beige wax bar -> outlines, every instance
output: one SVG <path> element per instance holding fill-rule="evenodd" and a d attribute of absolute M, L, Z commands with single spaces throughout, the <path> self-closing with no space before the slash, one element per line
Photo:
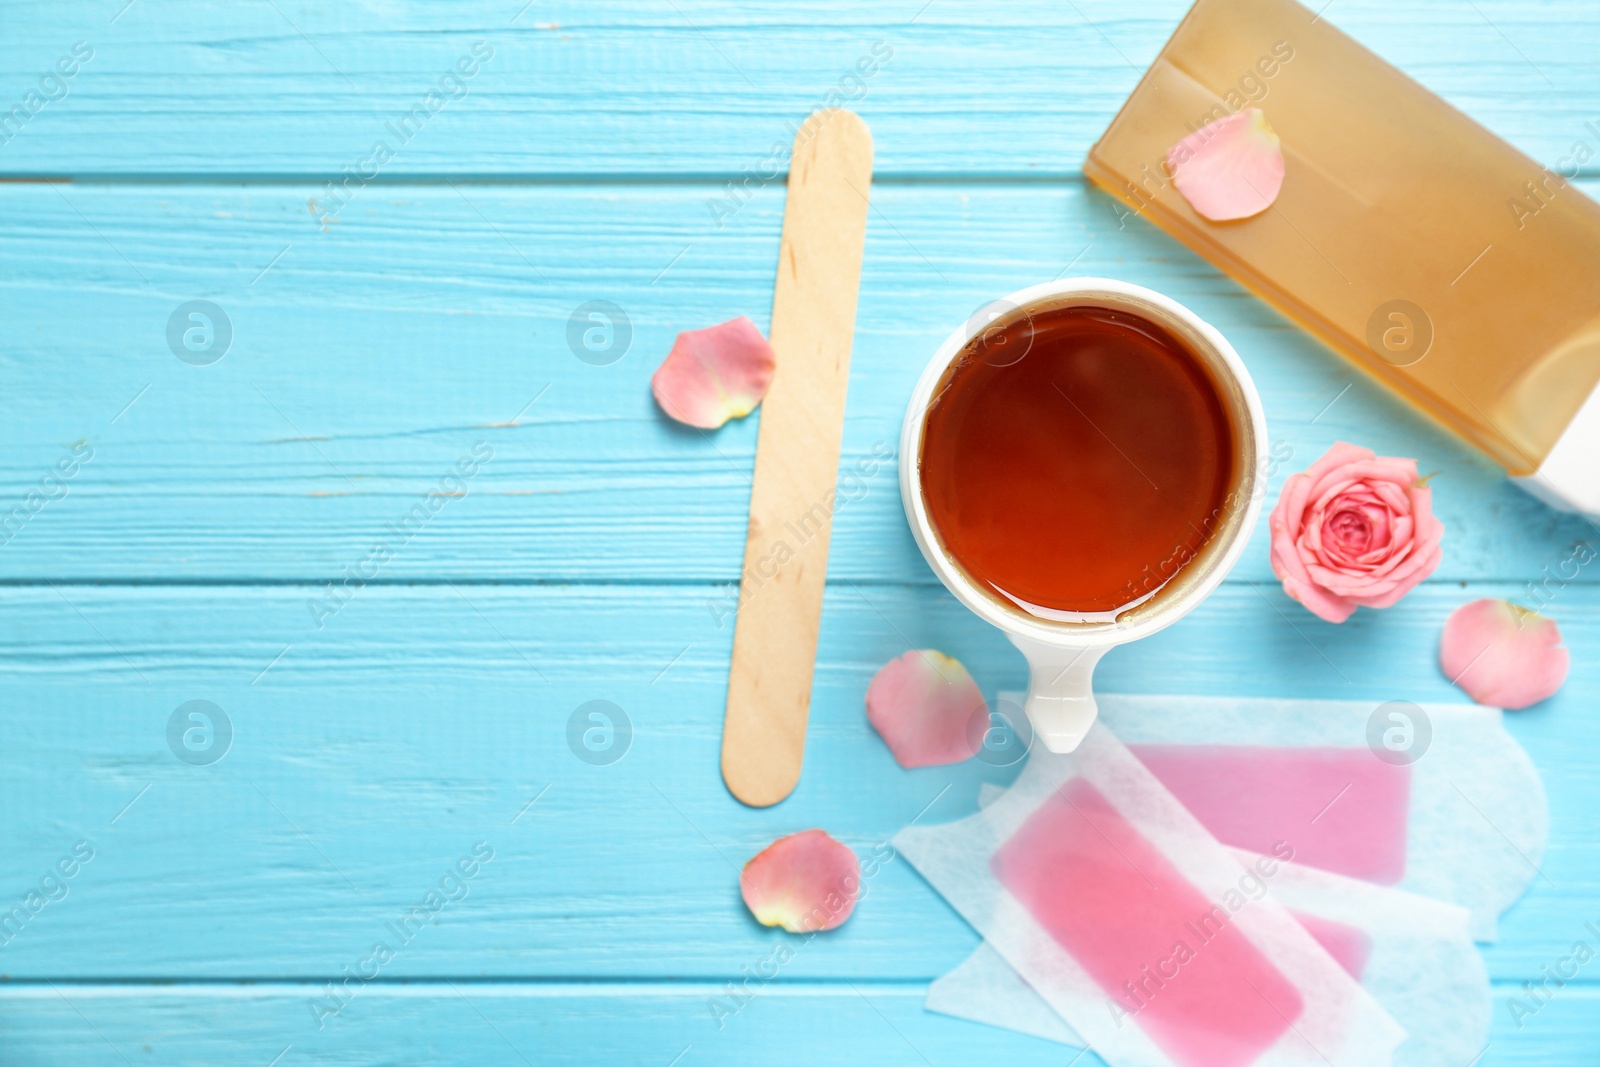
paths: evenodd
<path fill-rule="evenodd" d="M 1090 155 L 1084 168 L 1091 179 L 1441 423 L 1489 454 L 1528 489 L 1559 507 L 1600 513 L 1600 207 L 1567 181 L 1600 147 L 1600 127 L 1573 131 L 1572 153 L 1545 166 L 1520 153 L 1293 0 L 1198 0 Z M 1247 107 L 1259 107 L 1281 138 L 1287 167 L 1281 193 L 1271 208 L 1249 219 L 1217 223 L 1197 215 L 1173 186 L 1164 163 L 1169 147 L 1207 122 Z"/>

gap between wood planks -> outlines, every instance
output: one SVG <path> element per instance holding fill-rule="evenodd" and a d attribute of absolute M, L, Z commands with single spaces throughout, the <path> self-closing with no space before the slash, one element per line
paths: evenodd
<path fill-rule="evenodd" d="M 660 577 L 636 578 L 578 577 L 557 575 L 545 577 L 452 577 L 378 578 L 364 581 L 364 586 L 392 588 L 450 586 L 526 588 L 557 587 L 582 589 L 618 587 L 675 589 L 696 588 L 723 590 L 737 582 L 737 576 L 680 578 Z M 277 587 L 319 590 L 337 574 L 305 577 L 269 578 L 172 577 L 168 578 L 108 577 L 52 577 L 0 578 L 0 589 L 65 588 L 250 588 Z M 1441 589 L 1455 587 L 1465 591 L 1527 584 L 1526 574 L 1464 578 L 1441 577 L 1425 579 L 1417 588 Z M 828 578 L 828 589 L 856 586 L 872 589 L 930 590 L 943 587 L 932 574 L 924 581 L 889 580 L 870 578 Z M 1279 580 L 1229 577 L 1223 580 L 1222 587 L 1272 589 L 1282 587 Z M 1562 587 L 1600 587 L 1600 577 L 1563 580 Z"/>
<path fill-rule="evenodd" d="M 366 186 L 412 187 L 460 185 L 487 186 L 523 186 L 585 189 L 595 186 L 667 186 L 680 187 L 710 185 L 720 189 L 725 182 L 743 180 L 744 173 L 728 172 L 636 173 L 626 172 L 559 173 L 424 172 L 415 174 L 380 175 L 366 182 Z M 118 172 L 110 171 L 73 174 L 38 172 L 0 173 L 0 184 L 70 183 L 88 185 L 178 185 L 302 187 L 340 180 L 344 176 L 321 172 L 237 173 L 204 173 Z M 1026 185 L 1091 185 L 1078 168 L 1055 171 L 961 173 L 917 171 L 874 173 L 874 186 L 965 185 L 1021 186 Z M 1600 180 L 1600 166 L 1580 168 L 1568 181 Z M 785 170 L 768 182 L 778 187 L 788 177 Z"/>
<path fill-rule="evenodd" d="M 590 978 L 581 976 L 473 977 L 378 977 L 365 982 L 362 988 L 377 988 L 392 996 L 436 996 L 454 986 L 469 986 L 481 989 L 501 988 L 527 996 L 635 995 L 639 993 L 694 996 L 720 993 L 730 974 L 699 977 L 647 976 L 616 978 Z M 0 1001 L 10 997 L 57 997 L 57 990 L 104 996 L 197 995 L 234 996 L 242 989 L 265 994 L 296 997 L 320 990 L 333 975 L 318 977 L 282 978 L 225 978 L 213 979 L 150 977 L 115 979 L 90 979 L 51 977 L 6 979 L 0 986 Z M 852 986 L 866 986 L 890 995 L 924 997 L 928 984 L 941 975 L 915 978 L 880 978 L 848 976 L 786 980 L 769 984 L 761 995 L 833 995 Z M 1600 979 L 1578 978 L 1566 980 L 1566 990 L 1600 998 Z M 1522 979 L 1507 977 L 1490 980 L 1494 993 L 1522 994 Z"/>

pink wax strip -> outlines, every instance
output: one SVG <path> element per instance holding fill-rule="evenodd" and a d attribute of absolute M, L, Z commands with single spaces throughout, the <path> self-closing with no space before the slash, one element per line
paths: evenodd
<path fill-rule="evenodd" d="M 1372 946 L 1371 938 L 1365 930 L 1340 922 L 1292 910 L 1289 912 L 1356 982 L 1361 980 Z"/>
<path fill-rule="evenodd" d="M 1270 856 L 1280 842 L 1293 848 L 1295 862 L 1385 886 L 1400 883 L 1406 867 L 1407 819 L 1410 801 L 1410 766 L 1382 762 L 1365 749 L 1324 747 L 1310 748 L 1216 745 L 1129 744 L 1129 749 L 1221 843 Z"/>
<path fill-rule="evenodd" d="M 1091 978 L 1173 1060 L 1184 1067 L 1243 1067 L 1279 1040 L 1305 1009 L 1298 989 L 1234 925 L 1229 911 L 1209 900 L 1087 780 L 1076 777 L 1053 792 L 990 858 L 991 873 Z"/>

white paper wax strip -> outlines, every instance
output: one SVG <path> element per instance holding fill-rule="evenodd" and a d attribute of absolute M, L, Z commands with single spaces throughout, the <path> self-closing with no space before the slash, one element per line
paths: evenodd
<path fill-rule="evenodd" d="M 1408 1038 L 1395 1052 L 1394 1063 L 1400 1067 L 1460 1067 L 1477 1059 L 1487 1043 L 1492 1001 L 1486 967 L 1471 940 L 1468 911 L 1454 905 L 1293 864 L 1283 864 L 1263 883 L 1408 1032 Z M 1080 1048 L 1085 1043 L 991 947 L 985 943 L 958 967 L 931 985 L 925 1006 L 930 1010 L 1029 1034 Z M 1001 787 L 982 786 L 978 803 L 985 806 L 1004 792 Z M 1254 862 L 1249 853 L 1237 853 L 1243 862 Z"/>
<path fill-rule="evenodd" d="M 1296 862 L 1468 907 L 1475 940 L 1493 941 L 1497 916 L 1517 900 L 1537 875 L 1548 835 L 1546 799 L 1539 775 L 1527 755 L 1505 729 L 1500 709 L 1462 705 L 1113 694 L 1098 694 L 1101 719 L 1217 838 L 1227 845 L 1266 854 L 1277 840 L 1293 844 Z M 996 713 L 1020 716 L 1021 694 L 999 693 Z"/>
<path fill-rule="evenodd" d="M 1249 870 L 1215 840 L 1108 731 L 1097 726 L 1070 756 L 1035 752 L 1016 784 L 988 808 L 952 824 L 904 829 L 893 841 L 898 849 L 1075 1031 L 1112 1067 L 1382 1067 L 1406 1033 L 1284 907 L 1257 888 L 1284 864 L 1263 856 Z"/>

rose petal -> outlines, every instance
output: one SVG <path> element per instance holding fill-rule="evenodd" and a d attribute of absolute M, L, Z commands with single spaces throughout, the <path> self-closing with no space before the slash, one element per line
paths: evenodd
<path fill-rule="evenodd" d="M 1339 485 L 1363 484 L 1369 487 L 1384 483 L 1410 485 L 1418 481 L 1415 460 L 1376 456 L 1369 449 L 1363 449 L 1340 442 L 1333 446 L 1325 456 L 1305 473 L 1313 481 L 1308 491 L 1308 500 L 1324 499 Z M 1329 463 L 1336 458 L 1338 463 Z"/>
<path fill-rule="evenodd" d="M 1332 623 L 1342 623 L 1352 614 L 1358 605 L 1354 601 L 1331 593 L 1312 582 L 1301 582 L 1285 578 L 1282 583 L 1286 593 L 1320 618 Z"/>
<path fill-rule="evenodd" d="M 1445 674 L 1477 703 L 1513 710 L 1528 707 L 1553 695 L 1564 683 L 1570 663 L 1569 651 L 1559 646 L 1562 639 L 1555 621 L 1500 599 L 1480 599 L 1457 608 L 1446 622 L 1440 642 L 1440 665 Z"/>
<path fill-rule="evenodd" d="M 1259 108 L 1250 108 L 1207 124 L 1175 144 L 1167 154 L 1167 167 L 1178 190 L 1198 214 L 1215 222 L 1248 218 L 1267 209 L 1279 195 L 1285 170 L 1280 140 Z"/>
<path fill-rule="evenodd" d="M 665 412 L 678 421 L 705 429 L 717 429 L 731 418 L 747 416 L 760 403 L 773 377 L 776 355 L 750 319 L 742 316 L 718 325 L 679 333 L 672 350 L 653 375 L 651 382 L 654 397 Z"/>
<path fill-rule="evenodd" d="M 1272 531 L 1271 562 L 1273 571 L 1281 580 L 1286 594 L 1326 621 L 1341 623 L 1353 613 L 1357 604 L 1327 593 L 1315 585 L 1304 562 L 1287 532 L 1287 518 L 1279 513 L 1285 500 L 1292 503 L 1295 498 L 1288 483 L 1280 497 L 1280 504 L 1268 521 Z M 1290 477 L 1289 482 L 1304 478 L 1304 474 Z"/>
<path fill-rule="evenodd" d="M 1391 525 L 1389 513 L 1386 509 L 1363 504 L 1359 499 L 1348 497 L 1340 502 L 1338 509 L 1325 516 L 1321 524 L 1321 537 L 1329 562 L 1348 568 L 1365 565 L 1365 560 L 1388 549 Z"/>
<path fill-rule="evenodd" d="M 740 877 L 742 898 L 755 918 L 765 926 L 779 926 L 791 932 L 800 933 L 837 928 L 851 915 L 860 892 L 860 868 L 853 850 L 817 828 L 778 839 L 750 860 L 743 869 Z"/>
<path fill-rule="evenodd" d="M 867 717 L 888 745 L 899 765 L 908 768 L 947 764 L 964 761 L 977 752 L 983 731 L 970 729 L 976 720 L 987 726 L 987 705 L 976 684 L 961 662 L 934 650 L 910 651 L 879 669 L 866 693 Z"/>
<path fill-rule="evenodd" d="M 1292 541 L 1299 538 L 1308 501 L 1321 496 L 1321 492 L 1313 492 L 1327 475 L 1358 460 L 1376 458 L 1371 450 L 1341 441 L 1336 443 L 1306 471 L 1291 476 L 1286 480 L 1273 513 L 1273 520 L 1283 520 L 1286 536 Z"/>
<path fill-rule="evenodd" d="M 1314 480 L 1319 480 L 1330 473 L 1345 469 L 1352 469 L 1358 462 L 1377 460 L 1376 453 L 1371 449 L 1340 440 L 1335 442 L 1304 474 Z"/>
<path fill-rule="evenodd" d="M 1410 551 L 1414 553 L 1406 571 L 1397 575 L 1392 574 L 1381 582 L 1374 583 L 1354 599 L 1358 605 L 1378 609 L 1392 606 L 1405 596 L 1415 585 L 1434 571 L 1442 560 L 1442 549 L 1435 543 L 1419 554 L 1415 547 Z M 1418 576 L 1414 579 L 1410 576 L 1414 573 Z"/>

